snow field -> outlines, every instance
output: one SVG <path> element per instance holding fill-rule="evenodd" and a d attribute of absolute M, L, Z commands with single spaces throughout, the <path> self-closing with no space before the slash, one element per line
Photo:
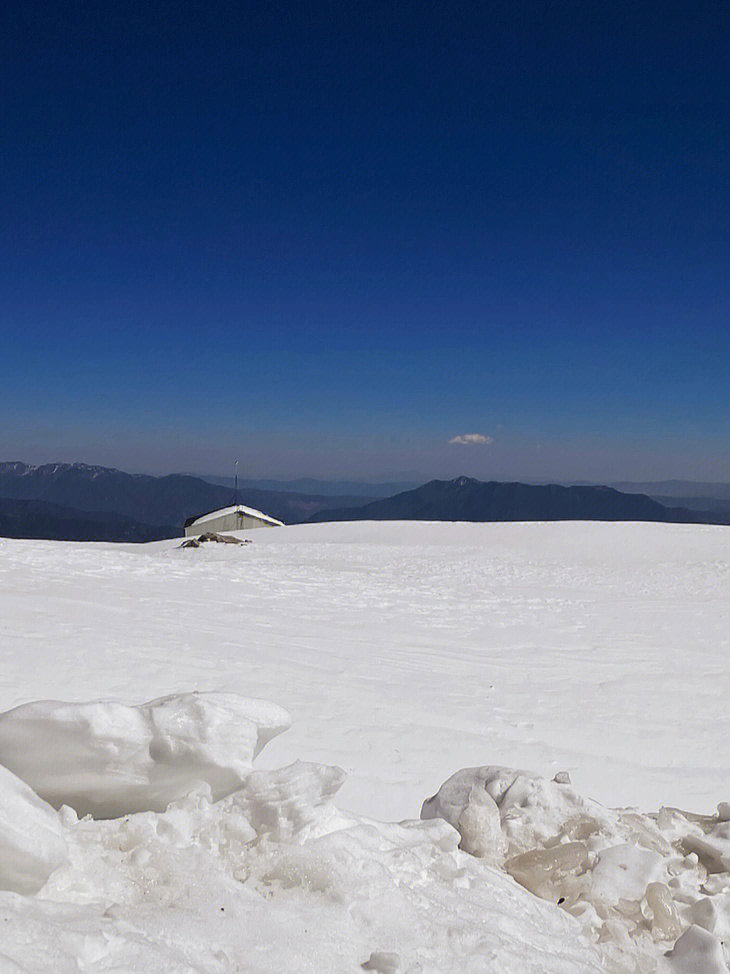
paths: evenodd
<path fill-rule="evenodd" d="M 4 740 L 18 772 L 62 809 L 56 813 L 8 771 L 0 784 L 9 804 L 28 799 L 59 846 L 32 866 L 35 884 L 22 889 L 0 869 L 1 971 L 346 971 L 417 972 L 724 971 L 730 873 L 727 818 L 728 770 L 727 529 L 694 526 L 574 524 L 487 525 L 382 523 L 303 526 L 256 533 L 253 544 L 182 551 L 167 543 L 139 547 L 0 541 L 0 702 L 10 709 L 43 697 L 96 702 L 77 706 L 38 702 L 0 718 L 0 760 Z M 221 730 L 232 715 L 244 728 L 251 715 L 239 694 L 278 701 L 293 715 L 292 730 L 270 743 L 251 773 L 254 734 Z M 414 822 L 425 797 L 467 764 L 423 809 L 443 817 Z M 699 808 L 701 816 L 666 808 L 653 816 L 606 806 Z M 157 722 L 149 709 L 161 704 L 182 718 Z M 283 730 L 286 715 L 272 703 L 267 724 Z M 78 820 L 70 805 L 114 818 Z M 57 760 L 38 758 L 55 740 Z M 550 777 L 566 769 L 577 787 Z M 109 774 L 128 784 L 110 791 Z M 39 747 L 23 749 L 27 731 Z"/>
<path fill-rule="evenodd" d="M 394 819 L 416 816 L 422 800 L 459 767 L 489 763 L 529 768 L 549 776 L 567 769 L 581 791 L 606 804 L 657 808 L 666 803 L 710 812 L 729 795 L 730 676 L 725 665 L 730 644 L 730 528 L 685 525 L 561 523 L 555 524 L 443 524 L 381 523 L 300 526 L 259 531 L 245 550 L 219 545 L 188 552 L 166 542 L 144 546 L 0 541 L 0 705 L 4 709 L 39 698 L 77 700 L 115 698 L 132 704 L 183 691 L 225 690 L 277 702 L 292 715 L 293 728 L 264 751 L 263 761 L 275 767 L 302 757 L 341 766 L 349 773 L 342 801 L 370 817 Z"/>

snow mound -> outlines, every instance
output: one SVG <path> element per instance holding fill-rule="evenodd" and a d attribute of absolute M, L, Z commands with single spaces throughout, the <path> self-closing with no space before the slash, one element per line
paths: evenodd
<path fill-rule="evenodd" d="M 43 801 L 21 780 L 5 768 L 0 767 L 0 889 L 26 894 L 35 893 L 43 887 L 51 873 L 67 860 L 68 852 L 61 825 L 57 813 Z"/>
<path fill-rule="evenodd" d="M 108 818 L 145 810 L 163 811 L 169 803 L 187 794 L 198 781 L 208 784 L 216 801 L 240 787 L 262 746 L 290 725 L 289 715 L 277 705 L 228 693 L 191 693 L 165 697 L 134 707 L 111 701 L 80 703 L 41 701 L 25 704 L 0 715 L 0 761 L 54 807 L 68 805 L 80 815 Z"/>
<path fill-rule="evenodd" d="M 438 793 L 423 803 L 421 819 L 443 818 L 459 831 L 461 849 L 498 866 L 537 897 L 555 903 L 576 919 L 613 959 L 635 957 L 638 971 L 727 972 L 722 940 L 730 933 L 730 831 L 726 803 L 721 803 L 716 816 L 701 816 L 666 807 L 655 814 L 642 814 L 633 809 L 610 809 L 577 794 L 564 774 L 551 780 L 529 773 L 492 765 L 458 771 L 442 785 Z"/>

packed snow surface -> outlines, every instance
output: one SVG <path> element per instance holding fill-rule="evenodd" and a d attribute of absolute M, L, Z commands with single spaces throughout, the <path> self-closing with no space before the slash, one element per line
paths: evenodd
<path fill-rule="evenodd" d="M 386 974 L 439 972 L 727 971 L 722 941 L 730 935 L 730 797 L 728 633 L 730 529 L 711 526 L 642 524 L 444 524 L 382 522 L 284 527 L 248 545 L 179 549 L 176 541 L 137 546 L 0 540 L 0 711 L 0 763 L 12 768 L 0 777 L 0 916 L 0 971 L 379 971 Z M 293 727 L 268 745 L 250 773 L 252 755 L 287 722 Z M 6 838 L 23 816 L 27 806 L 28 833 Z M 157 720 L 159 706 L 178 717 Z M 52 810 L 28 786 L 62 808 Z"/>

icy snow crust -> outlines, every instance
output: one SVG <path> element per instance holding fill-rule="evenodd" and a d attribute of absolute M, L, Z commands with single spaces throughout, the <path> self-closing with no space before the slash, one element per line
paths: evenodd
<path fill-rule="evenodd" d="M 0 751 L 61 810 L 56 812 L 7 769 L 0 777 L 0 971 L 217 971 L 544 972 L 727 972 L 723 942 L 730 935 L 730 808 L 728 800 L 727 529 L 671 525 L 457 525 L 360 523 L 286 528 L 245 548 L 222 546 L 190 553 L 166 542 L 145 547 L 0 541 L 0 710 Z M 292 730 L 269 745 L 251 772 L 253 752 L 288 721 L 279 707 L 239 696 L 278 700 L 294 716 Z M 649 815 L 616 806 L 632 803 L 659 812 Z M 89 703 L 27 702 L 57 696 Z M 110 798 L 114 777 L 129 783 Z"/>

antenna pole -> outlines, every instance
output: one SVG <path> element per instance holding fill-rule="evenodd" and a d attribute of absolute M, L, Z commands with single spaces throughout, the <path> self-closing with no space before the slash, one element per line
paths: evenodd
<path fill-rule="evenodd" d="M 239 505 L 238 486 L 238 468 L 239 462 L 237 459 L 234 464 L 234 479 L 235 501 L 235 505 L 238 506 Z"/>

